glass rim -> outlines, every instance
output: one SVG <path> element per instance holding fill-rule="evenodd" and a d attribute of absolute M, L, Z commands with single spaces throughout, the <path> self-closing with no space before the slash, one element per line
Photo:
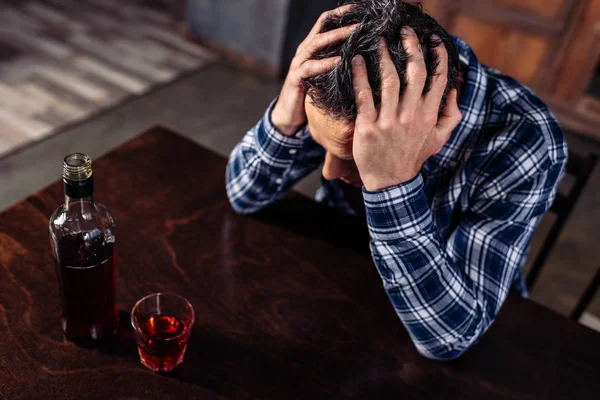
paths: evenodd
<path fill-rule="evenodd" d="M 184 302 L 188 306 L 191 313 L 191 322 L 188 327 L 188 325 L 184 323 L 184 329 L 181 333 L 176 336 L 160 340 L 165 341 L 170 341 L 181 337 L 189 332 L 192 328 L 195 321 L 195 312 L 193 307 L 189 301 L 183 297 L 179 295 L 172 292 L 159 292 L 147 295 L 138 300 L 132 308 L 130 314 L 130 322 L 134 330 L 139 333 L 146 337 L 148 336 L 139 329 L 139 326 L 135 320 L 134 316 L 134 312 L 142 302 L 152 297 L 157 297 L 165 295 L 174 297 L 178 298 Z"/>

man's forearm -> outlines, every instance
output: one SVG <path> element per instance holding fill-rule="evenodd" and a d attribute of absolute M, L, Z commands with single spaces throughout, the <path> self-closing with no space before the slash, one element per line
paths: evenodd
<path fill-rule="evenodd" d="M 306 129 L 299 131 L 297 135 L 287 136 L 280 133 L 273 125 L 270 119 L 273 103 L 254 128 L 250 130 L 232 152 L 228 164 L 226 174 L 228 196 L 233 208 L 240 213 L 253 213 L 277 200 L 299 180 L 305 176 L 318 166 L 323 156 L 323 149 L 312 141 Z"/>
<path fill-rule="evenodd" d="M 437 359 L 451 359 L 459 356 L 478 340 L 492 322 L 500 304 L 504 301 L 519 265 L 519 256 L 509 262 L 492 246 L 494 236 L 488 232 L 501 231 L 504 221 L 485 220 L 486 227 L 478 232 L 478 223 L 471 224 L 466 220 L 446 242 L 442 240 L 436 227 L 424 192 L 422 180 L 420 176 L 404 184 L 384 191 L 364 193 L 371 238 L 371 248 L 374 261 L 382 278 L 387 294 L 420 353 L 427 357 Z M 496 282 L 489 279 L 495 276 L 495 270 L 503 274 Z M 528 234 L 530 230 L 527 226 L 523 226 L 522 234 Z M 521 247 L 519 242 L 513 249 L 516 255 Z"/>
<path fill-rule="evenodd" d="M 417 234 L 414 238 L 406 238 L 388 242 L 373 241 L 371 245 L 374 261 L 382 277 L 386 291 L 399 317 L 405 326 L 419 352 L 429 358 L 442 360 L 455 359 L 475 344 L 493 320 L 487 310 L 486 300 L 477 289 L 470 277 L 466 276 L 454 262 L 447 257 L 440 242 L 434 239 L 435 232 Z M 432 259 L 424 265 L 419 265 L 419 261 L 425 252 Z M 405 260 L 393 259 L 399 254 L 405 254 Z"/>

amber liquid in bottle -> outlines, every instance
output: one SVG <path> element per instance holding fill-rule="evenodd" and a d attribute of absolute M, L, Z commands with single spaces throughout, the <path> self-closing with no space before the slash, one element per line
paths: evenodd
<path fill-rule="evenodd" d="M 116 315 L 115 288 L 116 284 L 114 244 L 106 242 L 104 235 L 99 230 L 80 234 L 66 236 L 60 239 L 58 244 L 57 273 L 63 306 L 62 326 L 66 337 L 77 343 L 89 346 L 100 344 L 106 339 L 110 339 L 117 327 Z"/>
<path fill-rule="evenodd" d="M 118 312 L 116 302 L 116 268 L 114 226 L 114 220 L 106 208 L 94 201 L 93 192 L 93 179 L 91 169 L 91 160 L 83 154 L 74 154 L 66 157 L 63 173 L 63 180 L 65 188 L 65 204 L 57 209 L 50 220 L 50 232 L 62 304 L 62 329 L 66 338 L 84 347 L 93 347 L 109 344 L 113 341 L 118 325 Z"/>

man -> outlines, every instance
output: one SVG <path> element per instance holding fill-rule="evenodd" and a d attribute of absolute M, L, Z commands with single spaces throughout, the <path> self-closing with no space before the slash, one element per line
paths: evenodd
<path fill-rule="evenodd" d="M 499 72 L 480 64 L 470 48 L 458 38 L 453 38 L 417 6 L 398 1 L 380 0 L 358 0 L 322 16 L 296 53 L 281 93 L 259 122 L 233 151 L 227 170 L 227 190 L 232 205 L 239 213 L 253 213 L 278 199 L 299 180 L 323 163 L 323 182 L 316 199 L 353 215 L 364 215 L 369 227 L 372 255 L 387 294 L 421 355 L 436 359 L 453 359 L 472 347 L 491 324 L 511 288 L 525 294 L 522 269 L 530 240 L 542 215 L 550 208 L 566 162 L 566 148 L 559 126 L 544 104 L 522 85 Z"/>

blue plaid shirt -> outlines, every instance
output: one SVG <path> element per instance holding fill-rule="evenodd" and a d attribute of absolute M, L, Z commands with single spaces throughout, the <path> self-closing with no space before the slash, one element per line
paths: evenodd
<path fill-rule="evenodd" d="M 546 106 L 525 87 L 515 80 L 479 63 L 471 49 L 461 39 L 455 39 L 461 58 L 468 66 L 459 106 L 464 118 L 442 150 L 425 163 L 420 175 L 408 182 L 377 192 L 363 191 L 372 256 L 390 300 L 420 353 L 429 358 L 442 359 L 456 358 L 476 342 L 492 323 L 511 288 L 525 294 L 522 270 L 531 238 L 541 217 L 551 206 L 567 160 L 567 150 L 559 125 Z M 318 167 L 324 159 L 325 150 L 313 141 L 307 127 L 293 137 L 284 136 L 275 129 L 270 120 L 271 105 L 265 115 L 232 152 L 227 171 L 227 190 L 233 208 L 242 213 L 253 213 L 279 199 L 299 180 Z M 351 214 L 356 212 L 344 197 L 340 181 L 324 181 L 316 196 L 317 200 Z"/>

